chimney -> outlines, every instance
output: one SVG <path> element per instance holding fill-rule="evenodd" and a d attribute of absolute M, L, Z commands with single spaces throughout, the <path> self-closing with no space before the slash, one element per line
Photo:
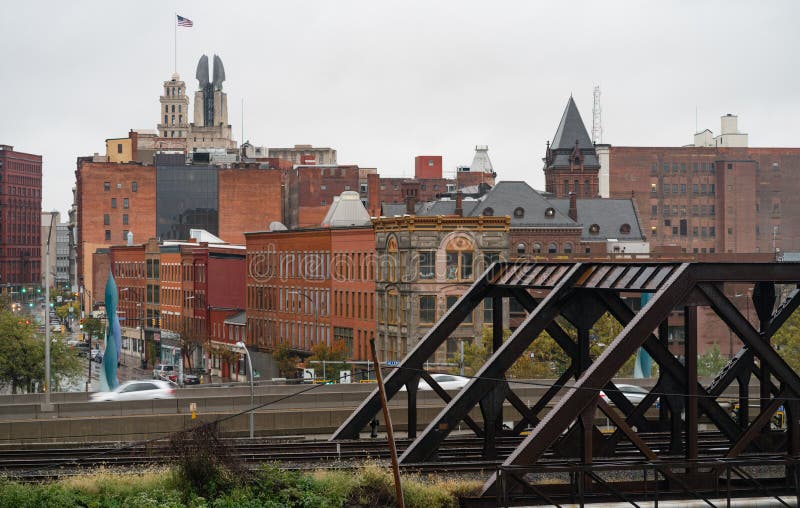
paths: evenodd
<path fill-rule="evenodd" d="M 577 210 L 577 198 L 576 193 L 570 191 L 569 196 L 569 208 L 568 215 L 573 221 L 577 222 L 578 215 Z"/>
<path fill-rule="evenodd" d="M 380 184 L 380 176 L 376 173 L 371 173 L 367 175 L 368 210 L 371 217 L 378 217 L 382 215 L 381 207 Z"/>
<path fill-rule="evenodd" d="M 462 191 L 458 190 L 456 193 L 456 202 L 455 207 L 454 214 L 458 216 L 463 216 L 463 196 Z"/>
<path fill-rule="evenodd" d="M 409 215 L 415 215 L 415 206 L 417 202 L 417 197 L 410 194 L 405 197 L 406 203 L 406 213 Z"/>

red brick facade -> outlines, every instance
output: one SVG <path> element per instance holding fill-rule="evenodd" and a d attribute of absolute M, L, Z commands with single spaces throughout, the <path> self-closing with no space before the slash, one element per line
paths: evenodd
<path fill-rule="evenodd" d="M 272 221 L 282 221 L 282 171 L 250 168 L 244 169 L 236 168 L 234 169 L 220 169 L 218 173 L 219 203 L 219 237 L 231 244 L 244 244 L 244 232 L 267 229 Z"/>
<path fill-rule="evenodd" d="M 800 200 L 795 198 L 800 191 L 800 181 L 793 176 L 800 170 L 800 148 L 718 148 L 696 147 L 615 147 L 610 148 L 609 182 L 611 197 L 633 197 L 637 204 L 641 220 L 652 249 L 657 251 L 672 247 L 691 253 L 800 251 L 800 224 L 792 219 L 800 216 Z"/>
<path fill-rule="evenodd" d="M 367 360 L 366 343 L 375 332 L 375 285 L 373 260 L 375 249 L 374 233 L 371 227 L 361 228 L 325 228 L 272 232 L 247 233 L 247 331 L 248 345 L 269 353 L 279 344 L 284 343 L 299 354 L 308 355 L 314 343 L 341 339 L 347 343 L 353 360 Z"/>
<path fill-rule="evenodd" d="M 41 250 L 41 222 L 42 156 L 14 151 L 12 146 L 0 145 L 0 221 L 3 225 L 0 229 L 0 283 L 14 285 L 41 284 L 41 265 L 44 254 Z M 51 256 L 55 256 L 55 249 L 51 247 Z M 51 245 L 54 245 L 55 233 Z"/>

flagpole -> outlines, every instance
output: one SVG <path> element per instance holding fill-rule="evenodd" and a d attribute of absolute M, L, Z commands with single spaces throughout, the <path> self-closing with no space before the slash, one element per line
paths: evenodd
<path fill-rule="evenodd" d="M 173 19 L 174 31 L 174 73 L 178 72 L 177 71 L 177 12 L 174 12 L 175 15 Z"/>

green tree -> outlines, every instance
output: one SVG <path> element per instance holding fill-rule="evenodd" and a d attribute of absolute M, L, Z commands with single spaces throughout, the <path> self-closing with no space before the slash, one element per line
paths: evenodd
<path fill-rule="evenodd" d="M 279 372 L 281 376 L 289 378 L 295 377 L 297 370 L 297 366 L 300 358 L 290 349 L 286 343 L 280 343 L 274 350 L 272 356 L 278 367 Z"/>
<path fill-rule="evenodd" d="M 10 387 L 13 394 L 19 391 L 30 392 L 44 385 L 44 338 L 34 332 L 34 328 L 23 319 L 7 311 L 0 311 L 0 385 Z M 69 378 L 78 375 L 82 369 L 82 363 L 75 351 L 70 348 L 61 340 L 51 340 L 51 391 L 56 390 Z"/>
<path fill-rule="evenodd" d="M 324 341 L 319 343 L 311 347 L 312 354 L 307 360 L 308 365 L 315 369 L 315 376 L 319 379 L 324 372 L 323 378 L 331 381 L 335 380 L 338 382 L 339 372 L 343 370 L 349 370 L 350 366 L 347 364 L 348 352 L 346 344 L 340 340 L 334 340 L 329 347 Z M 324 364 L 311 362 L 321 362 L 324 361 Z"/>
<path fill-rule="evenodd" d="M 105 323 L 100 319 L 90 316 L 85 318 L 83 326 L 83 330 L 90 339 L 99 339 L 104 338 L 105 330 Z"/>
<path fill-rule="evenodd" d="M 699 356 L 697 365 L 698 375 L 703 377 L 716 376 L 728 362 L 728 359 L 722 356 L 718 345 L 714 344 L 712 348 L 702 355 Z"/>
<path fill-rule="evenodd" d="M 800 371 L 800 309 L 793 311 L 792 314 L 781 327 L 773 336 L 772 341 L 778 352 L 791 367 L 796 371 Z"/>

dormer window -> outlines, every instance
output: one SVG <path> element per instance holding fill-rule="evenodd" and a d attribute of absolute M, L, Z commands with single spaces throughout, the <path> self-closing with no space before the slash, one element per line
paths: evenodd
<path fill-rule="evenodd" d="M 545 218 L 551 219 L 554 218 L 555 214 L 555 209 L 551 207 L 548 207 L 545 211 Z"/>
<path fill-rule="evenodd" d="M 524 216 L 524 210 L 522 207 L 519 207 L 515 208 L 513 213 L 515 218 L 523 218 Z"/>
<path fill-rule="evenodd" d="M 631 227 L 629 224 L 625 223 L 621 225 L 619 230 L 621 234 L 629 234 L 631 231 Z"/>
<path fill-rule="evenodd" d="M 489 207 L 485 207 L 487 208 L 484 208 L 483 213 L 484 216 L 493 216 L 494 214 L 494 212 L 493 208 Z"/>
<path fill-rule="evenodd" d="M 589 233 L 593 235 L 595 235 L 599 234 L 600 230 L 600 228 L 598 224 L 591 224 L 589 228 Z"/>

